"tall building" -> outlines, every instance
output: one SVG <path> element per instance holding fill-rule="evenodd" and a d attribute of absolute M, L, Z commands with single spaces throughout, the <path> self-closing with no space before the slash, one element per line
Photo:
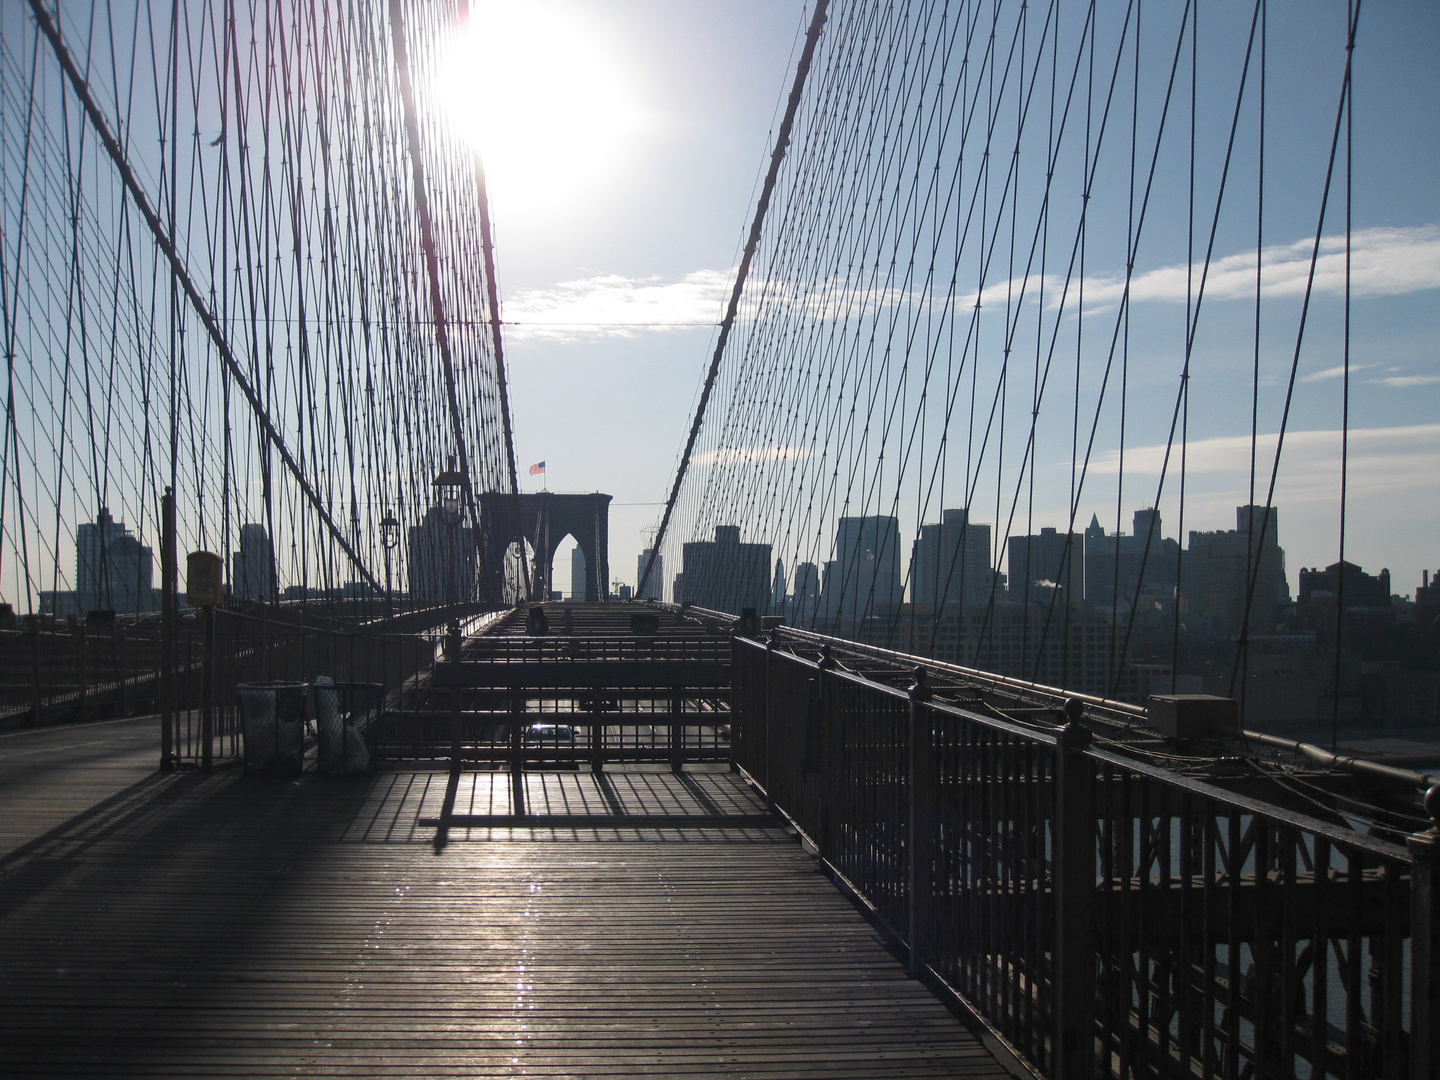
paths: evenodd
<path fill-rule="evenodd" d="M 1151 692 L 1169 692 L 1170 670 L 1167 664 L 1137 664 L 1129 655 L 1117 655 L 1117 629 L 1107 613 L 1078 606 L 1057 607 L 1044 602 L 1027 604 L 1006 602 L 983 609 L 948 603 L 934 618 L 917 616 L 912 622 L 910 651 L 945 661 L 1044 685 L 1140 703 Z"/>
<path fill-rule="evenodd" d="M 663 556 L 657 553 L 651 548 L 647 548 L 639 555 L 636 580 L 637 597 L 642 600 L 663 600 L 664 565 Z M 645 573 L 653 553 L 655 565 L 651 568 L 649 580 L 645 580 Z"/>
<path fill-rule="evenodd" d="M 833 592 L 833 598 L 825 603 L 828 614 L 844 623 L 878 613 L 900 603 L 902 599 L 900 567 L 900 537 L 898 521 L 894 516 L 840 517 L 837 527 L 835 554 L 836 569 L 833 584 L 827 583 L 826 594 Z"/>
<path fill-rule="evenodd" d="M 476 544 L 473 530 L 460 523 L 447 524 L 443 510 L 435 505 L 429 509 L 421 524 L 409 527 L 408 576 L 412 602 L 422 605 L 434 605 L 468 602 L 475 597 Z"/>
<path fill-rule="evenodd" d="M 570 591 L 567 597 L 572 600 L 585 600 L 585 586 L 587 565 L 583 550 L 578 545 L 571 550 L 570 567 Z"/>
<path fill-rule="evenodd" d="M 969 523 L 967 509 L 947 509 L 942 511 L 941 523 L 923 524 L 913 547 L 910 571 L 912 598 L 916 604 L 935 605 L 950 602 L 987 603 L 994 593 L 995 575 L 991 560 L 991 527 L 987 524 Z"/>
<path fill-rule="evenodd" d="M 771 590 L 771 545 L 765 544 L 741 543 L 739 526 L 716 526 L 714 541 L 691 541 L 682 546 L 682 573 L 676 576 L 676 603 L 689 603 L 711 610 L 739 614 L 746 608 L 753 608 L 758 612 L 766 612 Z"/>
<path fill-rule="evenodd" d="M 263 525 L 250 523 L 242 525 L 239 532 L 239 549 L 231 555 L 231 590 L 233 595 L 239 598 L 273 603 L 277 594 L 276 570 L 273 546 Z"/>
<path fill-rule="evenodd" d="M 787 583 L 782 559 L 777 559 L 775 563 L 770 606 L 771 611 L 778 613 L 784 611 L 787 597 Z"/>
<path fill-rule="evenodd" d="M 788 610 L 785 613 L 788 621 L 795 625 L 806 627 L 810 626 L 815 622 L 817 605 L 820 595 L 820 584 L 818 570 L 816 564 L 811 562 L 801 562 L 796 566 Z"/>
<path fill-rule="evenodd" d="M 115 522 L 107 508 L 101 508 L 97 521 L 79 524 L 76 531 L 76 607 L 81 615 L 88 611 L 110 609 L 120 614 L 159 610 L 158 598 L 152 584 L 154 558 L 152 548 L 143 545 L 121 522 Z"/>
<path fill-rule="evenodd" d="M 826 560 L 821 567 L 820 591 L 816 607 L 815 623 L 830 625 L 832 620 L 838 618 L 839 583 L 838 560 Z"/>
<path fill-rule="evenodd" d="M 1253 585 L 1253 599 L 1249 602 L 1249 633 L 1272 632 L 1282 609 L 1290 600 L 1283 550 L 1278 545 L 1278 510 L 1255 506 L 1237 507 L 1237 527 L 1234 531 L 1191 532 L 1182 570 L 1181 595 L 1186 611 L 1200 627 L 1214 634 L 1234 636 L 1244 629 L 1247 598 Z"/>
<path fill-rule="evenodd" d="M 1178 579 L 1181 549 L 1177 540 L 1163 538 L 1161 518 L 1157 508 L 1134 511 L 1132 536 L 1119 533 L 1107 536 L 1094 515 L 1085 532 L 1085 600 L 1091 607 L 1129 611 L 1141 596 L 1172 598 Z"/>
<path fill-rule="evenodd" d="M 1040 600 L 1045 591 L 1058 586 L 1069 603 L 1078 604 L 1083 598 L 1084 539 L 1080 533 L 1060 533 L 1054 527 L 1043 527 L 1038 535 L 1010 537 L 1008 544 L 1009 598 L 1020 603 L 1031 603 Z"/>
<path fill-rule="evenodd" d="M 1347 561 L 1332 564 L 1323 570 L 1302 568 L 1299 572 L 1299 592 L 1297 603 L 1300 608 L 1321 606 L 1336 607 L 1342 602 L 1347 611 L 1354 608 L 1389 609 L 1392 605 L 1390 572 L 1383 568 L 1378 576 L 1369 575 L 1358 565 Z"/>

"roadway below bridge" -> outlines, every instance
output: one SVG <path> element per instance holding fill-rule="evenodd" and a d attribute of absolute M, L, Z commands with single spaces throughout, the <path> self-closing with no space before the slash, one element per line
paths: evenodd
<path fill-rule="evenodd" d="M 371 777 L 272 779 L 245 776 L 240 769 L 157 773 L 158 721 L 143 718 L 0 736 L 0 1073 L 8 1077 L 205 1075 L 496 1076 L 1001 1077 L 1005 1072 L 972 1034 L 917 981 L 740 778 L 722 766 L 633 765 L 525 773 L 527 802 L 545 821 L 501 826 L 465 824 L 508 809 L 509 778 L 498 772 L 464 772 L 446 844 L 437 852 L 433 820 L 445 801 L 444 770 L 384 770 Z"/>

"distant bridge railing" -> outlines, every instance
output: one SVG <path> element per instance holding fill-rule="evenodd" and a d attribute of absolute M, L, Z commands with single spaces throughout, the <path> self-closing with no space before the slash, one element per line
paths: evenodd
<path fill-rule="evenodd" d="M 0 729 L 86 721 L 159 712 L 163 716 L 162 766 L 202 765 L 239 760 L 243 753 L 237 685 L 245 682 L 286 681 L 309 683 L 324 675 L 339 683 L 375 683 L 385 687 L 386 703 L 365 733 L 372 753 L 384 751 L 379 744 L 417 676 L 428 671 L 445 646 L 446 617 L 459 617 L 463 633 L 474 633 L 496 617 L 475 604 L 404 612 L 392 619 L 358 623 L 353 619 L 317 617 L 294 605 L 241 604 L 216 610 L 213 631 L 213 686 L 208 723 L 203 716 L 206 703 L 205 638 L 198 615 L 181 619 L 168 648 L 159 616 L 127 617 L 103 626 L 52 626 L 30 618 L 20 630 L 0 630 Z"/>
<path fill-rule="evenodd" d="M 909 951 L 912 971 L 953 996 L 1035 1070 L 1049 1077 L 1429 1077 L 1437 1075 L 1437 913 L 1433 884 L 1440 831 L 1393 839 L 1367 835 L 1098 747 L 1080 724 L 1040 723 L 1035 710 L 1017 709 L 1008 718 L 976 697 L 975 708 L 932 700 L 923 680 L 909 689 L 744 637 L 735 637 L 732 661 L 732 759 L 800 829 L 833 872 Z"/>

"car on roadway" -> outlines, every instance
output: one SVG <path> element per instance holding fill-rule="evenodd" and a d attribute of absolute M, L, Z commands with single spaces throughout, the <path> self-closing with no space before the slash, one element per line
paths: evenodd
<path fill-rule="evenodd" d="M 537 761 L 540 766 L 545 767 L 569 769 L 578 769 L 580 761 L 567 755 L 566 759 L 546 759 L 544 751 L 549 750 L 574 751 L 577 746 L 575 731 L 570 725 L 553 723 L 533 723 L 524 731 L 523 740 L 526 747 L 540 750 L 532 760 L 532 764 Z"/>

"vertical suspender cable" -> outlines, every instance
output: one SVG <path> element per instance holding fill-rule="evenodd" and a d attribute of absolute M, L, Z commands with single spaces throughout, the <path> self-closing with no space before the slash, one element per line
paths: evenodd
<path fill-rule="evenodd" d="M 127 191 L 144 218 L 156 243 L 170 265 L 173 282 L 180 287 L 205 329 L 225 366 L 245 396 L 263 431 L 294 477 L 304 496 L 366 583 L 379 592 L 381 586 L 336 524 L 281 436 L 239 364 L 215 317 L 198 290 L 175 246 L 171 232 L 167 231 L 140 185 L 125 156 L 61 38 L 58 27 L 44 7 L 43 0 L 30 0 L 30 5 L 40 31 L 44 34 L 92 125 L 119 173 Z"/>
<path fill-rule="evenodd" d="M 1351 371 L 1352 224 L 1353 164 L 1353 66 L 1354 34 L 1347 35 L 1346 54 L 1345 110 L 1346 114 L 1345 214 L 1344 326 L 1340 486 L 1336 636 L 1334 659 L 1334 687 L 1332 703 L 1332 751 L 1337 750 L 1340 713 L 1341 672 L 1342 667 L 1346 592 L 1345 587 L 1345 558 L 1348 496 L 1348 434 Z M 1353 4 L 1347 2 L 1347 26 L 1353 25 Z"/>
<path fill-rule="evenodd" d="M 508 381 L 505 368 L 492 228 L 486 176 L 481 159 L 477 155 L 475 169 L 479 207 L 479 214 L 492 344 L 494 355 L 507 468 L 512 494 L 513 520 L 504 535 L 507 546 L 512 537 L 524 544 L 521 532 L 521 503 L 513 441 L 511 414 L 508 396 Z M 525 595 L 530 595 L 529 563 L 521 550 L 519 562 Z"/>
<path fill-rule="evenodd" d="M 399 89 L 403 103 L 406 138 L 412 166 L 413 196 L 427 274 L 437 346 L 441 355 L 448 409 L 465 500 L 469 508 L 476 544 L 481 538 L 479 511 L 472 488 L 467 451 L 455 382 L 455 374 L 442 293 L 419 136 L 418 122 L 410 73 L 409 58 L 401 0 L 390 0 L 389 9 L 393 46 Z M 514 471 L 512 455 L 510 468 L 513 481 Z M 490 262 L 487 244 L 487 268 Z"/>

